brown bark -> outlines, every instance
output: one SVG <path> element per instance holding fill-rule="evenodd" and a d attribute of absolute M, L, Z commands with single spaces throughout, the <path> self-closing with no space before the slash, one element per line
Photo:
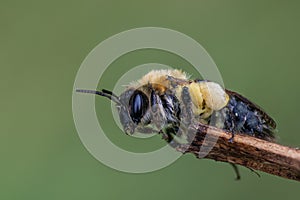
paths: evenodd
<path fill-rule="evenodd" d="M 177 151 L 185 153 L 193 153 L 199 158 L 203 157 L 209 159 L 241 165 L 256 170 L 258 170 L 285 178 L 300 181 L 300 150 L 298 149 L 285 146 L 250 136 L 240 134 L 236 134 L 231 142 L 230 139 L 232 134 L 221 130 L 213 128 L 210 128 L 203 126 L 196 127 L 197 132 L 190 145 L 180 145 L 176 147 Z M 202 156 L 203 152 L 199 153 L 200 147 L 212 147 L 206 156 L 206 154 Z"/>

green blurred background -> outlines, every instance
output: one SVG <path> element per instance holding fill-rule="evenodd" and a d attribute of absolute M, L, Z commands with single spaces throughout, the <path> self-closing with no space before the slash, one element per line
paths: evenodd
<path fill-rule="evenodd" d="M 0 199 L 182 199 L 191 198 L 196 199 L 298 199 L 300 184 L 294 181 L 287 180 L 263 173 L 260 179 L 246 168 L 241 168 L 242 181 L 234 181 L 234 172 L 228 164 L 205 160 L 199 160 L 191 155 L 185 155 L 167 168 L 147 174 L 129 174 L 116 171 L 105 166 L 91 156 L 81 143 L 74 126 L 72 115 L 72 93 L 74 79 L 81 63 L 87 55 L 98 43 L 115 34 L 132 28 L 148 26 L 164 27 L 176 30 L 188 35 L 204 46 L 216 63 L 222 75 L 226 87 L 240 92 L 261 106 L 274 117 L 278 124 L 278 136 L 281 143 L 292 146 L 300 146 L 299 123 L 299 87 L 300 5 L 299 1 L 258 1 L 224 0 L 196 1 L 158 1 L 55 1 L 10 1 L 0 0 L 0 77 L 1 99 L 0 153 L 1 159 L 0 170 Z M 131 53 L 116 60 L 105 74 L 111 78 L 102 78 L 98 87 L 110 88 L 125 71 L 136 65 L 151 62 L 161 63 L 189 70 L 188 63 L 173 54 L 152 50 Z M 120 131 L 112 120 L 109 103 L 106 99 L 96 98 L 99 119 L 108 131 L 108 136 L 120 146 L 133 150 L 146 150 L 164 144 L 159 137 L 144 140 L 128 137 Z"/>

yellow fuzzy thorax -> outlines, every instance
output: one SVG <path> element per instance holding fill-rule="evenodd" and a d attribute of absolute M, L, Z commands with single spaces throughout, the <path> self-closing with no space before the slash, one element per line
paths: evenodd
<path fill-rule="evenodd" d="M 189 77 L 188 77 L 186 73 L 180 70 L 174 69 L 170 70 L 168 69 L 166 69 L 161 70 L 153 70 L 148 73 L 139 80 L 132 83 L 131 83 L 129 87 L 132 87 L 136 89 L 142 86 L 150 84 L 155 90 L 161 93 L 163 93 L 166 89 L 170 87 L 170 81 L 166 78 L 169 76 L 184 80 L 188 80 Z"/>
<path fill-rule="evenodd" d="M 182 87 L 188 87 L 192 102 L 192 107 L 193 111 L 196 116 L 202 115 L 202 119 L 203 118 L 209 117 L 214 110 L 219 110 L 226 106 L 229 100 L 229 96 L 228 96 L 223 88 L 218 84 L 213 82 L 207 81 L 190 81 L 188 75 L 180 70 L 154 70 L 150 72 L 136 82 L 132 83 L 129 87 L 137 89 L 149 85 L 156 91 L 160 94 L 162 94 L 168 89 L 174 88 L 175 95 L 180 101 L 181 97 Z M 171 81 L 166 77 L 173 77 L 181 82 L 173 88 Z"/>

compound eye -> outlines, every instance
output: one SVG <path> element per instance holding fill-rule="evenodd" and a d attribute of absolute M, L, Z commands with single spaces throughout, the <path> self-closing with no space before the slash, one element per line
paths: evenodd
<path fill-rule="evenodd" d="M 129 104 L 130 111 L 130 115 L 134 123 L 138 123 L 142 120 L 141 119 L 145 113 L 148 107 L 149 102 L 147 96 L 142 92 L 137 90 L 137 91 L 134 92 L 130 99 Z"/>

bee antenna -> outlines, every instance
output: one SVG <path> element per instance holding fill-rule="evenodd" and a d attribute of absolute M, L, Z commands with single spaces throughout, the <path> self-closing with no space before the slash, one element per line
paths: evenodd
<path fill-rule="evenodd" d="M 116 95 L 111 91 L 104 89 L 102 89 L 102 92 L 110 95 L 115 97 L 116 98 L 120 98 Z"/>
<path fill-rule="evenodd" d="M 101 91 L 92 90 L 80 89 L 76 89 L 76 92 L 85 93 L 95 94 L 98 95 L 108 98 L 114 102 L 118 104 L 121 104 L 119 100 L 119 97 L 118 96 L 114 94 L 110 91 L 104 89 Z"/>

